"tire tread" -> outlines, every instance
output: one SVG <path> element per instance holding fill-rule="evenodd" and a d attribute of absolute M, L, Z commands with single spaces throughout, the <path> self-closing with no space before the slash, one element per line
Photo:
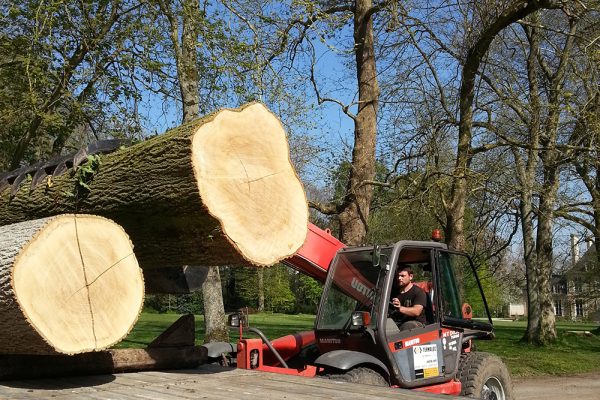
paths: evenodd
<path fill-rule="evenodd" d="M 506 397 L 506 400 L 510 400 L 514 399 L 512 381 L 506 367 L 500 358 L 489 353 L 481 352 L 471 352 L 460 355 L 459 367 L 457 377 L 460 381 L 462 385 L 461 396 L 474 397 L 478 397 L 487 377 L 482 375 L 481 371 L 493 364 L 497 364 L 498 368 L 498 379 L 502 381 Z"/>
<path fill-rule="evenodd" d="M 384 376 L 383 376 L 378 372 L 370 368 L 364 367 L 357 367 L 346 372 L 342 374 L 332 374 L 327 377 L 333 380 L 377 386 L 389 386 L 389 384 Z"/>

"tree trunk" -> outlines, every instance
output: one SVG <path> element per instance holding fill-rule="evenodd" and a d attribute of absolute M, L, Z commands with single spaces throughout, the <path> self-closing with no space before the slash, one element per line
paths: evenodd
<path fill-rule="evenodd" d="M 69 212 L 85 212 L 106 216 L 121 224 L 131 237 L 136 249 L 136 255 L 143 269 L 188 265 L 215 265 L 238 264 L 246 261 L 258 265 L 270 265 L 293 254 L 303 243 L 307 232 L 308 214 L 306 199 L 301 183 L 290 162 L 288 145 L 282 125 L 276 117 L 261 104 L 252 104 L 236 110 L 225 110 L 192 122 L 136 145 L 102 157 L 99 168 L 87 182 L 88 190 L 77 184 L 84 179 L 81 171 L 54 178 L 51 185 L 41 185 L 30 191 L 29 187 L 21 187 L 13 199 L 7 190 L 0 194 L 0 225 Z"/>
<path fill-rule="evenodd" d="M 182 104 L 182 123 L 186 123 L 199 116 L 199 82 L 197 43 L 198 43 L 201 15 L 198 1 L 184 0 L 180 2 L 171 2 L 163 0 L 158 0 L 156 3 L 162 14 L 168 22 L 169 34 L 176 65 L 177 80 L 179 85 L 180 100 Z"/>
<path fill-rule="evenodd" d="M 528 124 L 529 144 L 527 151 L 527 166 L 518 168 L 521 190 L 521 219 L 523 236 L 527 299 L 528 304 L 527 325 L 523 340 L 529 343 L 534 343 L 539 334 L 541 312 L 539 294 L 539 272 L 534 235 L 534 190 L 536 183 L 536 175 L 539 161 L 538 150 L 540 137 L 542 108 L 539 92 L 539 66 L 538 61 L 540 54 L 539 42 L 540 40 L 538 28 L 539 22 L 539 12 L 533 12 L 529 18 L 532 26 L 529 30 L 529 52 L 527 60 L 527 68 L 529 91 L 529 100 L 531 112 Z"/>
<path fill-rule="evenodd" d="M 0 227 L 0 354 L 49 354 L 56 353 L 72 354 L 104 349 L 116 343 L 126 336 L 136 321 L 143 304 L 144 291 L 143 278 L 127 234 L 117 224 L 100 217 L 88 215 L 62 215 L 54 217 L 29 221 Z"/>
<path fill-rule="evenodd" d="M 357 245 L 363 243 L 366 236 L 371 201 L 373 194 L 373 187 L 364 183 L 375 178 L 375 153 L 377 129 L 377 116 L 379 92 L 376 67 L 371 9 L 372 5 L 372 0 L 357 0 L 355 4 L 354 25 L 355 52 L 359 93 L 358 112 L 355 118 L 354 144 L 352 156 L 352 164 L 347 189 L 347 194 L 351 200 L 348 206 L 339 214 L 340 228 L 340 235 L 343 242 L 349 245 Z"/>
<path fill-rule="evenodd" d="M 544 186 L 548 185 L 547 193 L 543 193 L 540 200 L 540 206 L 538 219 L 537 249 L 539 293 L 539 303 L 540 313 L 539 328 L 534 341 L 540 344 L 546 344 L 554 342 L 557 338 L 553 305 L 551 290 L 551 280 L 553 261 L 553 246 L 552 233 L 554 214 L 553 209 L 555 201 L 556 192 L 558 188 L 558 181 L 555 170 L 553 176 L 549 181 L 545 178 Z"/>
<path fill-rule="evenodd" d="M 521 219 L 523 239 L 526 285 L 527 299 L 527 327 L 523 339 L 528 342 L 533 342 L 539 331 L 539 323 L 541 314 L 538 294 L 539 292 L 539 275 L 537 265 L 537 259 L 535 251 L 535 242 L 533 238 L 534 231 L 533 224 L 533 218 L 531 206 L 531 196 L 521 200 Z"/>
<path fill-rule="evenodd" d="M 229 333 L 225 323 L 225 317 L 220 275 L 218 267 L 214 266 L 209 268 L 207 277 L 202 287 L 202 291 L 204 307 L 205 325 L 205 334 L 204 343 L 219 341 L 228 341 Z"/>
<path fill-rule="evenodd" d="M 541 314 L 538 334 L 535 341 L 541 344 L 547 344 L 556 341 L 557 337 L 551 289 L 551 279 L 553 263 L 553 235 L 554 209 L 560 181 L 560 168 L 562 163 L 560 151 L 557 147 L 559 124 L 561 113 L 562 100 L 561 95 L 565 82 L 566 73 L 570 59 L 570 54 L 577 31 L 577 18 L 569 17 L 570 32 L 564 43 L 556 69 L 549 79 L 548 115 L 545 122 L 545 129 L 540 138 L 541 147 L 540 154 L 543 170 L 543 179 L 540 191 L 537 243 L 537 255 L 539 270 L 539 297 Z"/>
<path fill-rule="evenodd" d="M 544 149 L 540 151 L 543 169 L 543 180 L 540 190 L 537 233 L 537 253 L 539 293 L 538 293 L 540 312 L 539 328 L 534 341 L 540 344 L 547 344 L 556 341 L 557 337 L 551 289 L 551 278 L 553 267 L 553 233 L 554 211 L 559 184 L 559 174 L 558 169 L 560 164 L 556 147 L 558 128 L 558 96 L 550 96 L 550 110 L 545 133 L 542 137 L 541 143 Z"/>
<path fill-rule="evenodd" d="M 172 369 L 193 369 L 207 360 L 207 349 L 200 346 L 187 346 L 182 347 L 151 348 L 145 349 L 114 349 L 71 356 L 61 355 L 0 355 L 0 380 L 16 380 L 84 375 L 105 375 L 128 372 L 165 370 Z"/>

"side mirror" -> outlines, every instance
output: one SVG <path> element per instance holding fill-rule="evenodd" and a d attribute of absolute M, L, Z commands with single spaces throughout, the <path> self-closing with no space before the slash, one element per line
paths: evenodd
<path fill-rule="evenodd" d="M 470 320 L 471 320 L 473 315 L 472 311 L 472 307 L 467 303 L 463 303 L 462 308 L 462 315 L 463 319 Z"/>
<path fill-rule="evenodd" d="M 351 326 L 354 327 L 358 327 L 365 328 L 369 326 L 371 322 L 371 316 L 369 312 L 363 311 L 356 311 L 352 313 L 351 318 Z"/>
<path fill-rule="evenodd" d="M 381 253 L 381 248 L 379 245 L 375 245 L 372 252 L 372 263 L 374 267 L 378 267 L 380 265 Z"/>
<path fill-rule="evenodd" d="M 243 327 L 247 327 L 247 320 L 244 314 L 240 313 L 233 313 L 235 314 L 230 314 L 228 317 L 228 326 L 236 328 L 241 326 Z"/>

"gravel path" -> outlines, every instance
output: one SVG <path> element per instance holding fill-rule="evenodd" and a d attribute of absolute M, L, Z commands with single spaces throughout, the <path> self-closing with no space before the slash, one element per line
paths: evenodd
<path fill-rule="evenodd" d="M 600 373 L 592 373 L 565 377 L 552 377 L 521 379 L 514 379 L 514 387 L 517 400 L 600 400 Z"/>

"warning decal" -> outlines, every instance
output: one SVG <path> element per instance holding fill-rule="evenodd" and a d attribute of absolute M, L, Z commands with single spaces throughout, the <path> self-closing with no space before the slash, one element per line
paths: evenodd
<path fill-rule="evenodd" d="M 414 363 L 414 367 L 417 378 L 426 378 L 438 376 L 439 374 L 438 353 L 436 344 L 429 345 L 415 346 L 413 347 Z"/>

